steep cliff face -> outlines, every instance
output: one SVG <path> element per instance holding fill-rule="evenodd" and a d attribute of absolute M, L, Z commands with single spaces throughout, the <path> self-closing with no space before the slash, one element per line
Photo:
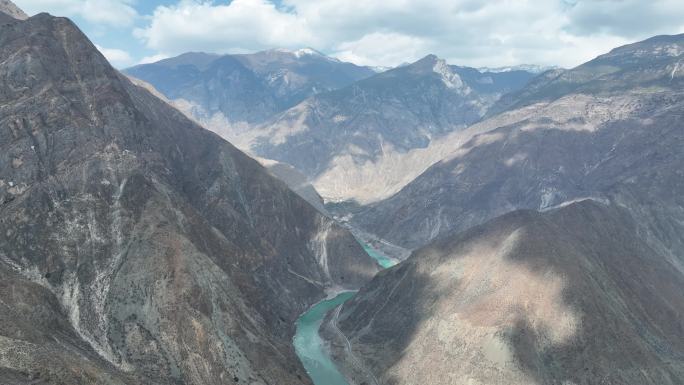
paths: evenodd
<path fill-rule="evenodd" d="M 350 234 L 316 211 L 253 160 L 116 72 L 69 20 L 42 14 L 23 20 L 0 25 L 0 271 L 8 280 L 0 289 L 13 313 L 3 314 L 3 336 L 0 348 L 0 370 L 18 380 L 58 383 L 164 383 L 215 384 L 231 382 L 254 384 L 310 383 L 291 347 L 294 319 L 333 286 L 358 287 L 378 270 Z"/>
<path fill-rule="evenodd" d="M 617 49 L 583 66 L 564 72 L 563 78 L 577 80 L 570 89 L 557 84 L 561 78 L 545 74 L 533 81 L 523 94 L 533 103 L 510 109 L 483 121 L 441 144 L 441 148 L 450 147 L 450 152 L 394 196 L 376 204 L 354 218 L 357 224 L 380 237 L 410 248 L 415 248 L 449 232 L 463 230 L 510 211 L 522 208 L 543 209 L 575 199 L 589 197 L 612 200 L 628 206 L 641 216 L 644 232 L 652 233 L 651 244 L 663 250 L 682 250 L 681 225 L 684 214 L 684 203 L 675 192 L 682 191 L 684 158 L 678 148 L 684 144 L 680 120 L 684 109 L 682 89 L 684 74 L 679 68 L 684 37 L 679 35 L 654 39 Z M 551 89 L 561 95 L 549 95 Z"/>
<path fill-rule="evenodd" d="M 342 308 L 337 322 L 359 360 L 368 364 L 370 370 L 382 384 L 633 384 L 681 384 L 684 377 L 684 295 L 684 277 L 664 256 L 644 242 L 632 215 L 622 207 L 586 200 L 546 212 L 518 211 L 504 215 L 458 235 L 450 235 L 416 251 L 408 260 L 378 275 Z"/>

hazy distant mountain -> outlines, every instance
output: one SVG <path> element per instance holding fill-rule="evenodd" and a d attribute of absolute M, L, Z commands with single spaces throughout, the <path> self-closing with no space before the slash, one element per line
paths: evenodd
<path fill-rule="evenodd" d="M 414 63 L 386 71 L 341 89 L 317 95 L 284 112 L 257 130 L 252 129 L 239 140 L 255 154 L 290 164 L 310 178 L 319 192 L 327 199 L 369 201 L 388 196 L 432 164 L 434 154 L 410 153 L 414 150 L 426 149 L 433 140 L 451 132 L 460 130 L 480 119 L 501 95 L 522 88 L 533 76 L 530 72 L 518 71 L 495 73 L 482 73 L 472 68 L 452 66 L 432 54 Z"/>
<path fill-rule="evenodd" d="M 209 123 L 212 119 L 218 123 L 227 126 L 243 123 L 259 123 L 315 94 L 343 87 L 374 74 L 372 69 L 343 62 L 307 48 L 293 51 L 281 49 L 276 49 L 249 54 L 231 55 L 217 55 L 202 53 L 189 53 L 154 63 L 141 65 L 126 69 L 125 73 L 150 83 L 172 101 L 180 99 L 187 103 L 186 108 L 199 120 Z"/>
<path fill-rule="evenodd" d="M 325 329 L 337 355 L 346 356 L 341 365 L 345 372 L 352 373 L 359 383 L 449 385 L 456 384 L 521 385 L 546 384 L 623 384 L 668 385 L 681 384 L 684 374 L 684 276 L 660 253 L 643 240 L 636 218 L 622 207 L 587 200 L 547 212 L 519 211 L 507 214 L 458 235 L 449 235 L 418 250 L 405 262 L 379 274 L 350 301 Z M 377 380 L 358 368 L 362 362 Z M 351 358 L 344 351 L 349 345 L 355 357 Z"/>
<path fill-rule="evenodd" d="M 551 70 L 556 70 L 561 68 L 554 66 L 546 66 L 530 64 L 523 64 L 519 65 L 510 66 L 502 67 L 482 67 L 478 68 L 478 71 L 483 72 L 489 72 L 496 73 L 516 71 L 523 71 L 538 74 Z"/>
<path fill-rule="evenodd" d="M 350 234 L 297 196 L 256 162 L 213 133 L 208 132 L 112 68 L 92 44 L 70 20 L 41 14 L 25 20 L 2 21 L 0 39 L 0 283 L 0 382 L 16 384 L 310 384 L 291 344 L 296 317 L 334 287 L 356 288 L 378 270 Z"/>
<path fill-rule="evenodd" d="M 679 234 L 684 233 L 684 203 L 677 191 L 684 191 L 684 153 L 678 150 L 684 143 L 680 120 L 684 109 L 684 72 L 680 68 L 684 46 L 684 35 L 655 38 L 616 49 L 574 69 L 544 73 L 520 91 L 505 96 L 497 106 L 505 112 L 491 117 L 442 142 L 437 149 L 449 148 L 449 154 L 389 199 L 378 203 L 354 218 L 357 224 L 383 238 L 409 248 L 416 248 L 437 237 L 455 230 L 463 230 L 510 211 L 522 208 L 544 209 L 570 200 L 585 197 L 608 199 L 626 206 L 639 215 L 639 222 L 652 244 L 682 263 L 684 259 L 676 250 L 684 250 L 684 244 Z"/>

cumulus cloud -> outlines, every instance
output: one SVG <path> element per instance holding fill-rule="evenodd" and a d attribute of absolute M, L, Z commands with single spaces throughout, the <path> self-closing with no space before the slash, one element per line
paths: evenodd
<path fill-rule="evenodd" d="M 176 53 L 201 50 L 217 52 L 236 52 L 276 47 L 294 47 L 320 44 L 308 26 L 306 20 L 292 13 L 280 10 L 271 2 L 264 0 L 234 0 L 228 4 L 213 4 L 204 2 L 182 1 L 178 5 L 157 7 L 152 16 L 149 25 L 135 31 L 136 36 L 142 39 L 148 47 L 157 51 Z"/>
<path fill-rule="evenodd" d="M 580 1 L 571 3 L 571 8 L 568 13 L 569 22 L 566 28 L 570 32 L 581 35 L 593 35 L 599 33 L 637 38 L 645 34 L 670 33 L 680 32 L 684 22 L 684 5 L 681 0 L 658 0 L 654 1 L 632 0 L 596 0 L 594 1 Z"/>
<path fill-rule="evenodd" d="M 275 3 L 271 0 L 217 0 L 213 2 L 182 0 L 176 4 L 157 7 L 144 25 L 134 33 L 148 49 L 173 55 L 188 51 L 246 52 L 275 47 L 295 48 L 311 46 L 341 59 L 369 65 L 395 65 L 433 53 L 455 64 L 478 66 L 497 66 L 527 63 L 573 66 L 590 59 L 618 45 L 663 33 L 681 33 L 684 29 L 684 7 L 679 0 L 485 0 L 391 0 L 354 2 L 347 0 L 285 0 Z"/>
<path fill-rule="evenodd" d="M 110 48 L 105 48 L 100 46 L 96 44 L 96 48 L 100 51 L 111 64 L 119 68 L 127 66 L 133 63 L 133 60 L 129 53 L 123 50 Z"/>
<path fill-rule="evenodd" d="M 417 37 L 393 33 L 389 33 L 374 32 L 363 36 L 358 40 L 340 43 L 331 55 L 336 57 L 343 61 L 352 62 L 361 65 L 377 65 L 380 63 L 388 63 L 397 64 L 405 62 L 412 62 L 424 56 L 426 52 L 430 52 L 429 42 Z"/>
<path fill-rule="evenodd" d="M 138 15 L 133 6 L 132 0 L 15 0 L 16 4 L 21 7 L 24 11 L 31 15 L 42 12 L 48 12 L 54 15 L 71 17 L 78 16 L 89 22 L 120 27 L 127 27 L 132 25 Z"/>

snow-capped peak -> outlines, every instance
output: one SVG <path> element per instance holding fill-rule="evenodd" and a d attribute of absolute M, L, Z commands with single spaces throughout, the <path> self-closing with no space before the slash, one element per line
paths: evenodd
<path fill-rule="evenodd" d="M 311 48 L 307 48 L 298 49 L 292 53 L 297 57 L 308 56 L 325 56 L 325 55 Z"/>
<path fill-rule="evenodd" d="M 546 66 L 530 64 L 521 64 L 519 65 L 510 66 L 504 67 L 481 67 L 476 70 L 482 73 L 484 72 L 499 73 L 515 71 L 524 71 L 529 72 L 534 74 L 538 74 L 552 69 L 557 69 L 561 67 L 555 66 Z"/>
<path fill-rule="evenodd" d="M 328 56 L 324 54 L 319 51 L 309 47 L 293 50 L 282 48 L 276 48 L 269 51 L 274 52 L 289 54 L 297 58 L 307 57 L 316 57 L 327 60 L 332 61 L 338 61 L 337 59 Z"/>
<path fill-rule="evenodd" d="M 276 48 L 271 51 L 289 54 L 293 55 L 297 57 L 308 56 L 326 56 L 318 51 L 312 48 L 308 47 L 294 50 L 283 48 Z"/>

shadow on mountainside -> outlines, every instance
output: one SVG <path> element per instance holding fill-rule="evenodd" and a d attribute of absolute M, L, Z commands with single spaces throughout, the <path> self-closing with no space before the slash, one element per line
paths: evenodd
<path fill-rule="evenodd" d="M 345 306 L 340 324 L 356 349 L 385 384 L 425 383 L 446 384 L 473 379 L 475 383 L 498 384 L 635 384 L 680 384 L 684 374 L 684 296 L 684 277 L 660 255 L 638 238 L 637 228 L 629 214 L 620 208 L 585 201 L 542 214 L 530 211 L 514 212 L 455 236 L 443 239 L 417 251 L 409 260 L 379 275 Z"/>
<path fill-rule="evenodd" d="M 660 205 L 673 208 L 669 215 L 684 223 L 684 199 L 677 191 L 684 191 L 684 154 L 680 150 L 684 144 L 684 132 L 680 129 L 684 106 L 668 93 L 661 93 L 637 101 L 632 116 L 599 124 L 572 116 L 526 120 L 477 135 L 454 151 L 454 156 L 434 165 L 392 197 L 370 206 L 351 220 L 362 229 L 401 246 L 415 249 L 438 237 L 464 230 L 516 209 L 544 209 L 573 199 L 593 197 L 621 202 L 623 193 L 628 193 L 630 204 L 637 206 Z M 600 107 L 594 107 L 601 115 L 618 113 L 594 100 Z"/>

